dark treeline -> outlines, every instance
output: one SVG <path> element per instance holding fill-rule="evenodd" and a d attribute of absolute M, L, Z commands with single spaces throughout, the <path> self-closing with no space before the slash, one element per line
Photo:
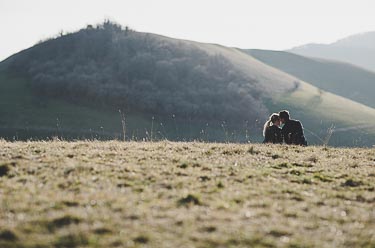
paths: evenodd
<path fill-rule="evenodd" d="M 199 120 L 224 120 L 236 122 L 246 120 L 251 122 L 264 117 L 267 111 L 262 102 L 262 96 L 259 84 L 256 80 L 248 78 L 236 70 L 228 60 L 219 54 L 209 54 L 193 42 L 178 41 L 151 34 L 140 33 L 105 20 L 104 24 L 90 26 L 75 33 L 67 34 L 38 44 L 24 52 L 22 56 L 15 56 L 10 65 L 11 71 L 21 76 L 29 79 L 29 86 L 35 92 L 45 97 L 59 97 L 71 101 L 109 106 L 125 110 L 130 109 L 147 113 L 164 114 L 169 115 L 174 114 L 180 118 L 193 118 Z"/>

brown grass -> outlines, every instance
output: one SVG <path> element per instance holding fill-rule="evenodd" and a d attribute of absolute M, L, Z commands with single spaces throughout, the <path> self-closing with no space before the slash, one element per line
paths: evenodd
<path fill-rule="evenodd" d="M 60 141 L 42 142 L 11 142 L 0 141 L 0 167 L 2 172 L 0 178 L 0 247 L 316 247 L 375 247 L 375 149 L 342 149 L 319 147 L 302 147 L 273 145 L 157 142 L 150 143 L 122 142 L 64 142 Z"/>

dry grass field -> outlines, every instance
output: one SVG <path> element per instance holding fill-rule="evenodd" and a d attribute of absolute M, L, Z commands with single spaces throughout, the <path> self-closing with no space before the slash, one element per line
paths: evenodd
<path fill-rule="evenodd" d="M 353 149 L 322 147 L 301 147 L 277 145 L 157 142 L 82 141 L 74 142 L 55 141 L 41 142 L 12 142 L 0 141 L 0 247 L 212 247 L 375 247 L 375 149 Z"/>

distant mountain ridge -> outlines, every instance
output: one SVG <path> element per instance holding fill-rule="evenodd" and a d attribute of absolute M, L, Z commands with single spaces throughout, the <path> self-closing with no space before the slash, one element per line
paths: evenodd
<path fill-rule="evenodd" d="M 306 57 L 292 53 L 281 51 L 274 51 L 253 49 L 251 50 L 243 50 L 261 61 L 269 65 L 279 69 L 287 73 L 295 76 L 323 90 L 328 91 L 353 100 L 369 106 L 375 109 L 375 99 L 374 95 L 375 89 L 375 72 L 369 71 L 357 66 L 342 62 L 330 60 Z"/>
<path fill-rule="evenodd" d="M 308 44 L 293 48 L 286 51 L 305 56 L 337 60 L 349 63 L 365 68 L 369 70 L 375 71 L 375 30 L 374 32 L 370 32 L 353 35 L 346 38 L 341 39 L 331 44 Z"/>

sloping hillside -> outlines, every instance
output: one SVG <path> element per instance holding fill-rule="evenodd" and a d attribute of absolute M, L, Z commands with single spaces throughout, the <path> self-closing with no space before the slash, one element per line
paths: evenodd
<path fill-rule="evenodd" d="M 334 60 L 338 60 L 356 65 L 370 70 L 375 71 L 375 32 L 369 32 L 351 36 L 340 40 L 331 44 L 309 44 L 293 48 L 288 51 L 290 52 L 305 56 L 322 58 Z"/>
<path fill-rule="evenodd" d="M 364 104 L 374 108 L 375 106 L 375 100 L 373 92 L 375 92 L 375 73 L 350 64 L 334 61 L 320 59 L 316 59 L 305 57 L 291 53 L 280 51 L 254 50 L 244 50 L 248 53 L 259 60 L 267 64 L 299 78 L 314 85 L 319 88 Z"/>
<path fill-rule="evenodd" d="M 5 107 L 0 108 L 2 133 L 16 137 L 21 131 L 26 138 L 37 129 L 43 132 L 47 130 L 55 135 L 63 132 L 61 136 L 77 138 L 124 137 L 131 139 L 161 139 L 187 140 L 194 139 L 224 141 L 261 141 L 261 127 L 269 113 L 283 109 L 290 109 L 293 116 L 303 121 L 310 143 L 323 144 L 329 128 L 334 124 L 339 130 L 360 128 L 344 135 L 334 133 L 328 143 L 334 145 L 373 145 L 375 129 L 368 124 L 375 118 L 375 110 L 341 97 L 326 93 L 288 74 L 267 65 L 239 50 L 216 45 L 173 39 L 157 35 L 136 32 L 111 23 L 105 23 L 94 28 L 90 26 L 77 32 L 43 42 L 13 56 L 0 64 L 0 104 Z"/>
<path fill-rule="evenodd" d="M 169 113 L 184 118 L 188 116 L 194 119 L 218 120 L 227 119 L 233 119 L 237 120 L 244 115 L 242 119 L 258 119 L 267 112 L 259 98 L 264 91 L 264 83 L 260 83 L 255 72 L 251 77 L 232 65 L 228 58 L 213 49 L 209 49 L 192 42 L 175 40 L 151 34 L 135 32 L 110 23 L 105 23 L 96 29 L 92 28 L 87 29 L 39 44 L 23 52 L 21 56 L 17 56 L 9 66 L 9 70 L 30 80 L 30 88 L 37 94 L 52 97 L 57 97 L 77 102 L 96 102 L 102 105 L 116 106 L 120 109 L 134 109 L 138 111 L 159 114 Z"/>

